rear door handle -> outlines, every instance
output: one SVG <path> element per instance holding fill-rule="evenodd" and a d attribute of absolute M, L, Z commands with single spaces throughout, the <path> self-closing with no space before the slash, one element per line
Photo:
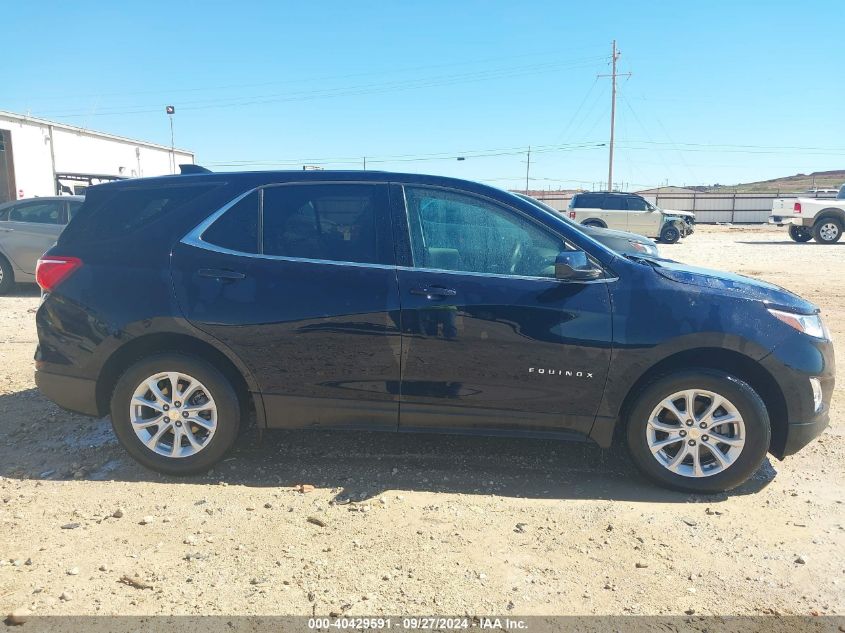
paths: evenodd
<path fill-rule="evenodd" d="M 198 275 L 201 277 L 216 279 L 220 281 L 233 281 L 246 278 L 244 274 L 239 272 L 225 269 L 211 269 L 205 268 L 198 271 Z"/>
<path fill-rule="evenodd" d="M 414 288 L 410 289 L 410 294 L 424 296 L 429 299 L 441 299 L 449 297 L 453 297 L 457 294 L 456 290 L 437 286 L 430 287 Z"/>
<path fill-rule="evenodd" d="M 15 229 L 13 228 L 0 228 L 0 231 L 5 232 L 14 232 Z"/>

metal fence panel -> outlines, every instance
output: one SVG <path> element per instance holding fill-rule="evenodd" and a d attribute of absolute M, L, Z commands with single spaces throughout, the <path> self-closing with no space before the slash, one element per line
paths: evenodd
<path fill-rule="evenodd" d="M 780 198 L 793 198 L 807 195 L 800 193 L 776 193 L 690 192 L 673 192 L 664 194 L 654 193 L 642 195 L 650 202 L 666 210 L 690 211 L 696 213 L 696 222 L 703 223 L 731 222 L 736 223 L 766 223 L 770 214 L 773 201 Z M 565 211 L 571 199 L 571 194 L 562 194 L 558 192 L 548 192 L 537 197 L 559 211 Z"/>

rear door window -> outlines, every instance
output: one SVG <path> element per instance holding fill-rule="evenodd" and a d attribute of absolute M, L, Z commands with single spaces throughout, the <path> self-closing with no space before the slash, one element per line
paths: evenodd
<path fill-rule="evenodd" d="M 259 208 L 259 191 L 254 191 L 234 204 L 203 233 L 202 240 L 211 244 L 233 251 L 251 254 L 258 253 L 260 246 L 258 236 Z"/>
<path fill-rule="evenodd" d="M 68 202 L 68 221 L 74 217 L 76 213 L 82 205 L 83 203 L 78 201 Z"/>
<path fill-rule="evenodd" d="M 603 204 L 604 194 L 596 194 L 588 193 L 586 194 L 579 194 L 575 197 L 573 207 L 576 208 L 603 208 Z"/>
<path fill-rule="evenodd" d="M 616 195 L 606 195 L 603 206 L 601 208 L 605 210 L 625 210 L 626 208 L 625 197 Z"/>
<path fill-rule="evenodd" d="M 262 217 L 263 237 L 263 253 L 269 255 L 329 261 L 380 264 L 390 264 L 394 262 L 388 207 L 387 186 L 382 184 L 368 184 L 323 183 L 319 184 L 297 184 L 266 187 L 263 191 Z"/>

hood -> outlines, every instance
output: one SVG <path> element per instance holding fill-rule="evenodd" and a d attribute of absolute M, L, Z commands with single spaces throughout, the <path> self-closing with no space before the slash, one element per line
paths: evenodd
<path fill-rule="evenodd" d="M 579 225 L 578 228 L 592 237 L 598 238 L 603 236 L 629 240 L 635 242 L 647 244 L 654 244 L 653 240 L 646 238 L 641 235 L 625 231 L 611 229 L 598 227 L 594 227 Z"/>
<path fill-rule="evenodd" d="M 685 217 L 690 217 L 695 218 L 695 213 L 687 211 L 674 210 L 670 209 L 665 209 L 661 208 L 660 211 L 665 215 Z"/>
<path fill-rule="evenodd" d="M 813 314 L 820 311 L 815 305 L 788 291 L 774 284 L 744 276 L 726 272 L 689 266 L 674 261 L 660 260 L 653 269 L 660 275 L 675 282 L 717 290 L 727 294 L 735 294 L 746 299 L 761 301 L 770 307 L 801 314 Z"/>

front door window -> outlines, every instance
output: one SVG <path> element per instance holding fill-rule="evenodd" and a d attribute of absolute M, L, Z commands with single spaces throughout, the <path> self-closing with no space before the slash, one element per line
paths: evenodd
<path fill-rule="evenodd" d="M 405 193 L 411 232 L 412 251 L 416 268 L 487 274 L 554 278 L 554 264 L 557 254 L 564 248 L 561 240 L 526 218 L 484 199 L 432 188 L 406 187 Z"/>

